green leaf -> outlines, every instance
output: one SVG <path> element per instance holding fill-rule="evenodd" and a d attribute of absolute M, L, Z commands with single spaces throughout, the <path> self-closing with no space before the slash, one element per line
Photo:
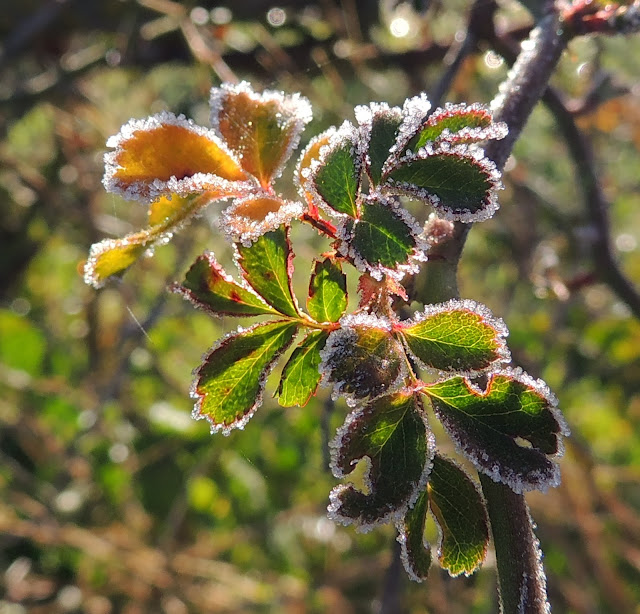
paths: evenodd
<path fill-rule="evenodd" d="M 314 165 L 311 174 L 311 186 L 320 199 L 319 205 L 323 205 L 331 211 L 345 214 L 353 218 L 357 217 L 358 211 L 357 198 L 360 185 L 361 165 L 358 155 L 358 134 L 356 129 L 346 122 L 333 138 L 328 150 L 322 157 L 319 164 Z"/>
<path fill-rule="evenodd" d="M 431 547 L 424 537 L 425 526 L 429 503 L 428 493 L 425 489 L 420 494 L 412 508 L 408 509 L 403 519 L 397 523 L 398 534 L 398 540 L 401 545 L 401 558 L 406 571 L 410 578 L 417 582 L 422 582 L 427 576 L 432 560 Z"/>
<path fill-rule="evenodd" d="M 323 360 L 319 370 L 326 376 L 326 382 L 334 384 L 334 392 L 349 398 L 360 399 L 368 397 L 376 397 L 389 391 L 404 373 L 405 367 L 405 355 L 400 343 L 395 339 L 385 321 L 364 314 L 343 317 L 341 328 L 331 332 L 322 354 Z"/>
<path fill-rule="evenodd" d="M 535 380 L 520 370 L 506 369 L 491 375 L 485 391 L 480 390 L 463 377 L 456 377 L 427 386 L 423 391 L 430 397 L 435 411 L 447 431 L 462 451 L 478 469 L 496 481 L 504 483 L 519 493 L 534 489 L 545 491 L 549 486 L 559 485 L 559 469 L 550 457 L 561 453 L 560 435 L 569 433 L 556 406 L 557 400 L 541 380 Z"/>
<path fill-rule="evenodd" d="M 390 155 L 390 149 L 395 144 L 398 129 L 402 121 L 402 114 L 398 107 L 390 108 L 385 104 L 372 103 L 369 107 L 360 107 L 363 118 L 357 114 L 359 122 L 369 128 L 369 143 L 366 169 L 373 185 L 377 186 L 381 180 L 383 167 Z"/>
<path fill-rule="evenodd" d="M 470 105 L 462 104 L 460 105 L 448 105 L 444 108 L 438 108 L 428 118 L 424 126 L 410 142 L 407 148 L 416 151 L 427 143 L 442 139 L 450 141 L 477 141 L 490 138 L 493 131 L 488 129 L 493 126 L 493 118 L 491 112 L 480 104 Z M 498 131 L 501 124 L 495 127 Z"/>
<path fill-rule="evenodd" d="M 290 317 L 299 318 L 298 310 L 291 286 L 291 279 L 293 272 L 293 254 L 288 236 L 288 231 L 284 227 L 260 236 L 251 246 L 236 244 L 239 256 L 238 264 L 242 271 L 245 279 L 258 294 L 263 297 L 266 302 L 279 312 Z"/>
<path fill-rule="evenodd" d="M 305 406 L 315 393 L 321 377 L 319 367 L 321 360 L 320 351 L 325 345 L 328 335 L 325 331 L 316 330 L 309 333 L 295 349 L 284 368 L 278 390 L 279 404 L 285 407 L 297 406 Z"/>
<path fill-rule="evenodd" d="M 495 318 L 485 306 L 470 300 L 454 301 L 428 306 L 423 313 L 416 314 L 414 320 L 402 323 L 399 329 L 408 347 L 417 359 L 425 366 L 445 371 L 479 372 L 491 368 L 497 363 L 509 361 L 509 354 L 505 341 L 508 332 L 502 320 Z"/>
<path fill-rule="evenodd" d="M 197 258 L 186 274 L 184 283 L 171 285 L 171 290 L 181 295 L 198 307 L 213 315 L 248 316 L 264 314 L 279 314 L 252 292 L 234 281 L 224 270 L 216 260 L 214 254 L 209 251 Z"/>
<path fill-rule="evenodd" d="M 452 461 L 437 454 L 434 459 L 428 486 L 430 507 L 441 530 L 442 540 L 439 551 L 439 560 L 441 567 L 448 570 L 453 577 L 462 574 L 470 575 L 481 566 L 486 556 L 489 539 L 489 527 L 486 509 L 478 488 L 464 470 Z"/>
<path fill-rule="evenodd" d="M 347 298 L 346 279 L 339 261 L 332 258 L 326 258 L 324 261 L 315 261 L 314 270 L 310 280 L 307 302 L 307 309 L 312 318 L 319 322 L 337 322 L 344 313 L 347 306 Z"/>
<path fill-rule="evenodd" d="M 206 418 L 210 422 L 211 432 L 222 431 L 226 436 L 234 428 L 243 428 L 262 402 L 262 395 L 266 378 L 278 357 L 291 343 L 297 331 L 297 324 L 281 321 L 257 325 L 247 330 L 234 333 L 222 339 L 206 356 L 204 362 L 195 372 L 196 377 L 192 389 L 192 397 L 197 399 L 193 414 L 196 419 Z"/>
<path fill-rule="evenodd" d="M 396 273 L 395 277 L 401 277 L 407 270 L 415 272 L 412 266 L 413 257 L 417 255 L 419 228 L 406 212 L 402 210 L 398 202 L 392 199 L 385 199 L 376 195 L 367 199 L 362 205 L 359 219 L 351 223 L 352 227 L 351 235 L 342 249 L 348 246 L 348 254 L 355 259 L 356 264 L 360 263 L 377 277 L 382 273 L 391 274 Z"/>
<path fill-rule="evenodd" d="M 491 217 L 497 208 L 495 191 L 501 187 L 500 176 L 493 163 L 485 159 L 477 159 L 469 153 L 449 151 L 437 151 L 433 153 L 412 155 L 399 161 L 384 177 L 384 185 L 390 192 L 404 194 L 426 201 L 444 216 L 465 222 L 479 221 Z"/>
<path fill-rule="evenodd" d="M 334 488 L 330 496 L 329 516 L 344 524 L 355 524 L 362 531 L 381 523 L 402 517 L 415 501 L 428 476 L 433 454 L 433 443 L 420 400 L 413 392 L 403 392 L 387 395 L 353 411 L 346 419 L 332 443 L 332 470 L 335 476 L 341 478 L 353 471 L 358 460 L 368 457 L 369 466 L 365 480 L 368 494 L 358 490 L 351 484 L 343 484 Z"/>
<path fill-rule="evenodd" d="M 32 376 L 36 376 L 40 374 L 43 362 L 47 353 L 47 339 L 41 330 L 35 326 L 30 318 L 19 315 L 7 309 L 0 309 L 0 366 L 5 365 L 11 369 L 20 370 Z"/>

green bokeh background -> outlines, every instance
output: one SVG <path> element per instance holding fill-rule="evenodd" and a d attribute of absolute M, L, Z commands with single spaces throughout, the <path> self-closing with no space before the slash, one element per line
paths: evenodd
<path fill-rule="evenodd" d="M 282 409 L 270 395 L 244 431 L 210 437 L 206 423 L 191 420 L 190 373 L 213 342 L 238 322 L 212 319 L 165 290 L 204 249 L 210 249 L 230 268 L 232 253 L 213 226 L 216 208 L 100 292 L 86 286 L 78 272 L 92 242 L 128 233 L 144 224 L 146 209 L 104 192 L 101 183 L 105 142 L 124 122 L 166 109 L 208 124 L 208 90 L 231 73 L 256 87 L 300 91 L 311 100 L 316 117 L 303 136 L 303 145 L 320 130 L 353 117 L 353 106 L 373 100 L 399 104 L 408 96 L 435 89 L 465 28 L 469 2 L 282 2 L 287 21 L 276 28 L 271 4 L 259 1 L 195 5 L 146 0 L 109 2 L 12 2 L 0 20 L 0 433 L 0 612 L 4 614 L 78 612 L 93 614 L 260 612 L 378 612 L 386 595 L 397 600 L 388 612 L 490 614 L 497 612 L 494 559 L 473 577 L 452 579 L 435 566 L 426 584 L 412 584 L 394 564 L 395 532 L 388 526 L 362 536 L 326 520 L 327 495 L 336 482 L 328 470 L 327 442 L 347 411 L 342 403 L 332 407 L 326 388 L 305 408 Z M 508 165 L 499 214 L 472 230 L 461 264 L 461 296 L 483 302 L 507 322 L 514 361 L 552 386 L 573 433 L 561 462 L 563 484 L 552 492 L 527 495 L 543 546 L 553 612 L 579 614 L 640 612 L 640 366 L 640 323 L 606 285 L 593 280 L 591 224 L 578 187 L 580 182 L 552 117 L 542 106 L 535 111 Z M 598 173 L 611 207 L 613 245 L 625 275 L 640 283 L 640 37 L 574 40 L 553 81 L 568 101 L 596 100 L 577 120 L 594 145 Z M 448 100 L 490 102 L 508 68 L 484 45 L 464 61 L 446 96 Z M 295 228 L 296 284 L 303 297 L 314 255 L 329 245 L 303 228 Z M 517 3 L 504 1 L 496 17 L 501 28 L 521 35 L 532 19 Z M 389 26 L 405 15 L 410 29 L 405 37 L 393 38 Z M 452 447 L 432 419 L 439 446 Z M 280 189 L 294 196 L 285 180 Z"/>

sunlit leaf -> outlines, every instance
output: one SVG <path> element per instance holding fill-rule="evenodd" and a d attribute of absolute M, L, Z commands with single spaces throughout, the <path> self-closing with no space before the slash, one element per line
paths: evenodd
<path fill-rule="evenodd" d="M 405 569 L 410 578 L 417 582 L 422 582 L 427 576 L 432 560 L 431 547 L 424 537 L 425 526 L 429 503 L 428 493 L 425 488 L 419 495 L 413 507 L 407 510 L 403 518 L 397 522 L 398 536 L 398 541 L 401 545 L 401 558 Z"/>
<path fill-rule="evenodd" d="M 331 258 L 327 258 L 321 261 L 315 261 L 314 270 L 310 281 L 307 302 L 307 309 L 312 318 L 319 322 L 337 322 L 344 313 L 347 306 L 347 296 L 346 279 L 339 261 Z"/>
<path fill-rule="evenodd" d="M 346 238 L 340 247 L 340 251 L 352 257 L 357 267 L 369 273 L 375 278 L 380 280 L 385 273 L 400 280 L 406 272 L 414 273 L 418 270 L 414 260 L 422 257 L 424 246 L 419 238 L 420 228 L 406 211 L 393 199 L 387 199 L 377 195 L 368 197 L 361 205 L 359 217 L 356 221 L 347 220 L 345 224 L 347 231 L 345 232 Z"/>
<path fill-rule="evenodd" d="M 120 133 L 107 141 L 107 146 L 116 149 L 105 155 L 105 173 L 103 182 L 107 191 L 118 193 L 128 199 L 149 202 L 161 196 L 175 193 L 180 195 L 229 189 L 229 182 L 245 182 L 247 178 L 238 161 L 213 131 L 198 126 L 181 116 L 177 117 L 169 112 L 163 112 L 143 120 L 133 120 L 121 128 Z"/>
<path fill-rule="evenodd" d="M 166 197 L 161 198 L 150 206 L 149 215 L 150 226 L 142 230 L 119 239 L 107 239 L 92 246 L 84 270 L 85 282 L 97 288 L 101 287 L 108 278 L 122 273 L 155 246 L 167 242 L 175 232 L 179 230 L 217 198 L 221 197 L 218 192 L 205 192 L 197 196 L 181 197 L 174 194 L 170 199 Z"/>
<path fill-rule="evenodd" d="M 332 126 L 331 128 L 313 138 L 301 154 L 297 164 L 294 176 L 294 180 L 298 188 L 300 195 L 305 198 L 308 205 L 312 207 L 316 206 L 313 194 L 306 186 L 309 180 L 314 162 L 318 164 L 321 156 L 320 155 L 321 148 L 328 145 L 335 134 L 336 129 Z"/>
<path fill-rule="evenodd" d="M 506 123 L 494 123 L 491 111 L 483 105 L 477 104 L 469 105 L 463 104 L 455 105 L 448 103 L 445 107 L 436 109 L 428 118 L 424 125 L 405 148 L 415 152 L 428 143 L 440 140 L 445 140 L 451 143 L 468 142 L 476 142 L 488 139 L 499 139 L 506 136 L 507 130 Z"/>
<path fill-rule="evenodd" d="M 313 164 L 311 174 L 307 184 L 312 193 L 316 194 L 319 205 L 330 212 L 344 214 L 355 218 L 358 213 L 357 199 L 361 178 L 361 162 L 359 152 L 359 132 L 350 124 L 346 121 L 332 138 L 330 143 L 322 153 L 319 163 Z"/>
<path fill-rule="evenodd" d="M 424 391 L 430 398 L 437 415 L 462 452 L 483 472 L 495 481 L 505 483 L 517 493 L 534 489 L 543 490 L 559 484 L 559 470 L 552 458 L 562 452 L 561 435 L 569 433 L 557 408 L 557 401 L 542 380 L 536 380 L 519 370 L 506 369 L 491 375 L 485 391 L 478 389 L 464 377 L 456 377 L 427 386 Z"/>
<path fill-rule="evenodd" d="M 490 369 L 497 363 L 509 361 L 509 354 L 505 341 L 508 332 L 502 320 L 495 318 L 485 306 L 469 300 L 455 300 L 444 303 L 427 306 L 423 313 L 417 313 L 413 320 L 402 322 L 399 328 L 408 347 L 418 360 L 425 366 L 445 371 L 474 372 Z"/>
<path fill-rule="evenodd" d="M 272 308 L 253 292 L 234 281 L 224 270 L 216 260 L 213 253 L 208 252 L 198 257 L 188 271 L 182 285 L 173 285 L 172 290 L 180 294 L 200 308 L 214 315 L 223 315 L 246 316 L 265 314 L 279 314 L 276 310 Z"/>
<path fill-rule="evenodd" d="M 499 173 L 492 162 L 466 150 L 465 145 L 457 145 L 444 152 L 442 144 L 438 150 L 423 152 L 403 158 L 383 176 L 383 184 L 387 190 L 393 193 L 405 194 L 428 202 L 444 217 L 465 222 L 480 221 L 491 217 L 497 208 L 496 192 L 501 186 Z"/>
<path fill-rule="evenodd" d="M 288 231 L 283 227 L 261 236 L 252 244 L 248 246 L 237 244 L 238 256 L 238 263 L 246 280 L 261 297 L 270 305 L 282 314 L 292 317 L 298 317 L 298 311 L 291 285 L 291 277 L 293 273 L 293 254 L 288 236 Z"/>
<path fill-rule="evenodd" d="M 303 214 L 304 210 L 302 203 L 288 201 L 279 197 L 258 192 L 258 193 L 239 199 L 235 199 L 232 205 L 225 210 L 220 217 L 219 226 L 231 241 L 246 244 L 250 243 L 262 235 L 284 224 L 288 224 L 293 219 L 298 218 Z"/>
<path fill-rule="evenodd" d="M 489 539 L 489 527 L 486 509 L 478 488 L 464 470 L 452 461 L 437 454 L 433 460 L 433 467 L 429 478 L 428 491 L 431 510 L 440 528 L 442 538 L 438 555 L 440 565 L 454 577 L 461 574 L 470 575 L 481 566 L 486 556 Z"/>
<path fill-rule="evenodd" d="M 334 393 L 346 396 L 348 400 L 369 397 L 373 398 L 391 390 L 405 370 L 405 357 L 402 347 L 394 337 L 385 321 L 368 314 L 342 317 L 340 328 L 332 332 L 322 353 L 323 360 L 320 369 L 325 376 L 327 382 L 334 385 Z"/>
<path fill-rule="evenodd" d="M 300 344 L 296 347 L 284 368 L 278 390 L 279 400 L 280 405 L 287 407 L 296 406 L 304 406 L 315 393 L 321 377 L 319 367 L 321 360 L 320 351 L 324 347 L 328 335 L 326 331 L 315 330 L 309 333 Z"/>
<path fill-rule="evenodd" d="M 291 343 L 297 331 L 297 324 L 289 322 L 275 322 L 257 325 L 247 330 L 237 332 L 227 336 L 212 348 L 205 358 L 203 363 L 195 372 L 196 378 L 192 387 L 192 397 L 198 399 L 193 412 L 194 419 L 206 418 L 210 422 L 212 432 L 221 431 L 226 435 L 234 428 L 243 428 L 262 402 L 262 396 L 266 378 L 278 357 Z"/>
<path fill-rule="evenodd" d="M 331 445 L 333 474 L 337 477 L 343 477 L 353 471 L 357 462 L 366 457 L 369 461 L 365 483 L 368 493 L 357 490 L 352 484 L 340 485 L 332 490 L 329 515 L 336 520 L 345 524 L 355 524 L 361 531 L 393 519 L 401 518 L 416 499 L 428 476 L 434 449 L 432 437 L 428 428 L 420 400 L 414 393 L 401 391 L 391 395 L 386 395 L 355 410 L 348 416 Z"/>
<path fill-rule="evenodd" d="M 280 173 L 285 163 L 297 145 L 304 126 L 312 119 L 312 109 L 307 99 L 297 94 L 287 96 L 280 92 L 265 91 L 261 94 L 255 93 L 247 82 L 236 84 L 224 84 L 220 87 L 211 89 L 211 121 L 214 128 L 222 137 L 228 146 L 237 154 L 243 169 L 257 178 L 263 188 L 268 188 L 272 182 Z"/>

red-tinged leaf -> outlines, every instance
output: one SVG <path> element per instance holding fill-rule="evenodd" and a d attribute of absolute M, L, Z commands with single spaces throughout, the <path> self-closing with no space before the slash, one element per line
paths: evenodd
<path fill-rule="evenodd" d="M 430 398 L 435 411 L 447 431 L 467 458 L 479 469 L 495 481 L 505 483 L 516 492 L 536 489 L 544 491 L 549 487 L 559 485 L 559 470 L 552 458 L 562 453 L 561 436 L 569 432 L 557 407 L 557 401 L 542 380 L 535 380 L 520 370 L 506 369 L 490 376 L 485 390 L 478 389 L 464 377 L 456 377 L 427 386 L 424 391 Z"/>
<path fill-rule="evenodd" d="M 331 465 L 334 475 L 341 478 L 353 471 L 358 460 L 367 458 L 369 462 L 365 482 L 367 493 L 358 490 L 351 484 L 341 485 L 333 489 L 330 497 L 329 516 L 344 524 L 355 524 L 359 530 L 367 530 L 378 524 L 403 517 L 408 508 L 412 506 L 427 481 L 434 451 L 434 441 L 428 427 L 420 398 L 410 391 L 400 391 L 394 394 L 383 396 L 353 411 L 346 419 L 331 445 L 332 460 Z"/>
<path fill-rule="evenodd" d="M 236 244 L 238 255 L 238 264 L 246 281 L 265 301 L 280 313 L 287 316 L 297 318 L 299 314 L 296 301 L 292 290 L 293 256 L 287 230 L 282 227 L 259 237 L 251 246 Z"/>
<path fill-rule="evenodd" d="M 198 257 L 187 273 L 182 285 L 175 284 L 171 289 L 190 301 L 196 306 L 215 316 L 227 315 L 232 316 L 249 316 L 265 314 L 278 315 L 277 311 L 271 307 L 252 291 L 234 281 L 216 260 L 214 254 L 207 251 L 204 255 Z"/>
<path fill-rule="evenodd" d="M 312 318 L 319 322 L 337 322 L 344 313 L 347 306 L 347 298 L 346 277 L 342 271 L 341 261 L 331 258 L 327 258 L 321 261 L 315 261 L 314 270 L 310 280 L 307 302 L 307 309 Z"/>
<path fill-rule="evenodd" d="M 263 188 L 267 189 L 279 174 L 292 152 L 297 146 L 304 127 L 312 118 L 312 111 L 308 100 L 298 94 L 287 96 L 279 92 L 265 91 L 261 94 L 255 93 L 247 82 L 236 84 L 224 84 L 220 87 L 211 89 L 211 119 L 212 125 L 239 158 L 243 169 L 257 178 Z"/>
<path fill-rule="evenodd" d="M 408 348 L 423 366 L 444 371 L 471 373 L 479 372 L 494 368 L 499 363 L 509 361 L 510 357 L 505 341 L 508 331 L 503 321 L 495 317 L 486 306 L 470 300 L 453 300 L 445 303 L 427 306 L 423 313 L 417 313 L 413 320 L 402 322 L 396 329 L 401 333 Z"/>
<path fill-rule="evenodd" d="M 300 406 L 305 406 L 315 393 L 321 378 L 319 367 L 321 360 L 320 352 L 324 347 L 328 335 L 326 331 L 316 330 L 310 332 L 295 349 L 284 368 L 278 390 L 279 402 L 283 407 Z"/>
<path fill-rule="evenodd" d="M 133 120 L 121 128 L 120 133 L 107 141 L 107 146 L 116 149 L 105 155 L 105 173 L 103 182 L 107 190 L 121 195 L 128 199 L 150 202 L 161 196 L 169 196 L 175 193 L 183 196 L 206 191 L 216 192 L 221 197 L 244 193 L 252 187 L 246 183 L 248 178 L 237 160 L 213 131 L 197 126 L 192 122 L 167 112 L 163 112 L 143 120 Z"/>
<path fill-rule="evenodd" d="M 405 373 L 406 366 L 403 348 L 393 335 L 389 321 L 364 313 L 346 316 L 341 319 L 341 328 L 331 332 L 322 354 L 323 361 L 320 367 L 326 382 L 334 386 L 334 394 L 345 396 L 349 402 L 355 399 L 374 398 L 391 391 Z"/>
<path fill-rule="evenodd" d="M 227 436 L 233 428 L 243 428 L 261 404 L 264 386 L 267 376 L 278 358 L 292 342 L 297 330 L 297 324 L 283 321 L 257 325 L 249 329 L 234 333 L 224 338 L 209 351 L 203 363 L 195 372 L 196 378 L 192 387 L 192 397 L 197 400 L 192 416 L 197 419 L 208 419 L 212 433 L 220 431 Z"/>
<path fill-rule="evenodd" d="M 464 104 L 454 105 L 448 102 L 444 108 L 438 108 L 430 115 L 424 125 L 402 150 L 407 149 L 415 152 L 428 143 L 433 143 L 437 141 L 447 141 L 451 143 L 471 143 L 489 139 L 500 139 L 507 135 L 507 125 L 501 122 L 494 123 L 491 111 L 486 107 L 480 104 L 468 105 Z"/>

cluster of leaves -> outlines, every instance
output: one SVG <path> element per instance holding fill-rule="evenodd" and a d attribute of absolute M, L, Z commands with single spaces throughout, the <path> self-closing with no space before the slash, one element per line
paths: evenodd
<path fill-rule="evenodd" d="M 503 137 L 507 130 L 481 105 L 450 105 L 432 112 L 424 95 L 407 100 L 401 109 L 377 103 L 356 108 L 357 125 L 347 122 L 314 138 L 300 156 L 295 174 L 301 201 L 286 201 L 273 186 L 312 115 L 309 103 L 301 97 L 268 92 L 258 95 L 245 83 L 212 89 L 212 130 L 167 113 L 127 124 L 108 144 L 116 149 L 106 155 L 106 189 L 149 204 L 149 228 L 117 241 L 107 240 L 93 247 L 85 269 L 86 280 L 95 286 L 122 271 L 213 201 L 232 198 L 231 205 L 220 215 L 222 230 L 234 245 L 239 281 L 227 273 L 210 252 L 200 256 L 173 290 L 214 316 L 262 317 L 258 323 L 228 334 L 213 346 L 196 372 L 191 394 L 196 400 L 193 417 L 208 420 L 213 432 L 243 428 L 262 402 L 266 379 L 282 355 L 296 343 L 281 372 L 277 392 L 281 406 L 306 405 L 322 382 L 347 401 L 350 411 L 331 444 L 331 469 L 337 478 L 350 474 L 361 460 L 367 463 L 364 492 L 349 484 L 338 485 L 330 494 L 329 515 L 337 521 L 364 530 L 392 521 L 398 529 L 405 567 L 414 580 L 424 579 L 431 563 L 430 546 L 422 541 L 427 514 L 430 510 L 442 533 L 438 562 L 453 575 L 472 573 L 483 562 L 488 542 L 488 521 L 483 499 L 474 481 L 460 465 L 439 453 L 428 424 L 426 401 L 463 454 L 477 469 L 518 492 L 557 485 L 559 478 L 556 462 L 566 428 L 547 385 L 508 365 L 507 328 L 486 307 L 468 299 L 426 306 L 410 319 L 401 319 L 394 306 L 408 297 L 400 282 L 426 259 L 430 238 L 402 205 L 403 195 L 431 206 L 440 217 L 466 222 L 484 220 L 494 213 L 501 176 L 480 146 L 484 140 Z M 292 220 L 306 222 L 331 239 L 333 249 L 314 261 L 304 311 L 292 288 L 294 254 L 288 231 Z M 358 306 L 350 312 L 344 264 L 353 264 L 360 272 Z"/>

